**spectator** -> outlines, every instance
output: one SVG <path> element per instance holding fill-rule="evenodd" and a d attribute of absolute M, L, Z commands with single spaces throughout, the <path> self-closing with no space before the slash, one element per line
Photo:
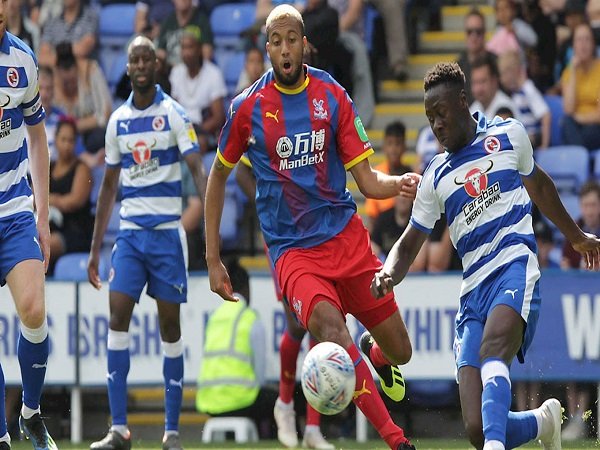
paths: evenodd
<path fill-rule="evenodd" d="M 51 264 L 52 268 L 58 258 L 66 253 L 89 251 L 93 228 L 93 219 L 91 212 L 90 192 L 92 187 L 91 180 L 91 172 L 87 165 L 80 161 L 75 154 L 75 148 L 77 137 L 77 131 L 75 121 L 68 119 L 61 119 L 56 126 L 55 142 L 58 158 L 50 164 L 50 193 L 49 198 L 51 226 L 50 246 L 51 250 Z"/>
<path fill-rule="evenodd" d="M 542 95 L 531 80 L 527 76 L 526 69 L 523 65 L 520 55 L 517 51 L 507 51 L 498 57 L 498 64 L 501 83 L 504 89 L 511 97 L 518 109 L 518 113 L 531 141 L 534 148 L 546 148 L 550 145 L 551 122 L 551 116 L 549 108 Z"/>
<path fill-rule="evenodd" d="M 499 77 L 498 68 L 495 59 L 488 57 L 484 57 L 473 62 L 471 68 L 471 84 L 472 94 L 475 100 L 471 105 L 470 109 L 473 114 L 476 111 L 482 111 L 487 119 L 491 120 L 497 115 L 500 108 L 507 107 L 512 113 L 512 117 L 519 118 L 518 113 L 518 108 L 510 98 L 499 89 Z"/>
<path fill-rule="evenodd" d="M 202 56 L 205 61 L 213 59 L 213 34 L 210 25 L 209 19 L 205 13 L 193 4 L 193 0 L 173 0 L 174 4 L 174 11 L 162 21 L 160 32 L 158 39 L 158 48 L 157 55 L 160 60 L 167 62 L 169 66 L 174 66 L 181 62 L 181 37 L 185 28 L 189 25 L 194 25 L 198 27 L 200 31 L 200 38 L 202 46 Z"/>
<path fill-rule="evenodd" d="M 27 17 L 22 16 L 22 0 L 8 0 L 7 3 L 5 17 L 7 21 L 7 30 L 19 38 L 29 46 L 37 54 L 39 47 L 40 31 L 38 26 Z"/>
<path fill-rule="evenodd" d="M 531 48 L 526 52 L 527 64 L 526 64 L 529 76 L 538 89 L 543 93 L 554 85 L 554 66 L 557 55 L 557 44 L 556 27 L 549 17 L 543 14 L 538 0 L 524 0 L 522 4 L 522 11 L 524 20 L 531 25 L 538 38 L 536 46 Z"/>
<path fill-rule="evenodd" d="M 383 20 L 383 25 L 386 41 L 388 60 L 388 65 L 391 69 L 393 77 L 400 81 L 404 81 L 408 79 L 408 52 L 405 10 L 406 10 L 406 0 L 371 0 L 371 2 L 380 14 Z"/>
<path fill-rule="evenodd" d="M 594 35 L 594 39 L 597 45 L 600 43 L 600 0 L 587 0 L 587 4 L 585 6 L 585 12 L 589 23 L 592 28 Z"/>
<path fill-rule="evenodd" d="M 81 156 L 91 168 L 104 162 L 104 152 L 100 151 L 104 146 L 104 140 L 105 128 L 112 109 L 112 101 L 107 83 L 98 64 L 90 59 L 81 59 L 76 61 L 69 42 L 65 42 L 58 45 L 56 50 L 57 56 L 55 92 L 55 104 L 69 115 L 75 118 L 78 132 L 82 135 L 86 152 Z"/>
<path fill-rule="evenodd" d="M 385 129 L 382 149 L 386 160 L 374 168 L 385 174 L 400 175 L 412 171 L 411 168 L 403 164 L 402 158 L 406 150 L 405 126 L 402 122 L 396 121 L 387 125 Z M 384 199 L 375 199 L 367 198 L 365 202 L 366 213 L 369 218 L 368 224 L 368 228 L 372 229 L 376 219 L 383 212 L 394 208 L 395 201 L 394 198 Z"/>
<path fill-rule="evenodd" d="M 244 67 L 244 69 L 241 73 L 236 88 L 236 92 L 239 93 L 250 86 L 262 76 L 266 70 L 263 52 L 259 48 L 252 46 L 246 52 Z"/>
<path fill-rule="evenodd" d="M 375 101 L 371 71 L 367 69 L 370 67 L 369 59 L 364 39 L 364 29 L 363 0 L 328 0 L 329 5 L 338 11 L 340 32 L 340 41 L 352 54 L 352 97 L 354 100 L 356 108 L 364 126 L 368 127 L 372 120 L 374 115 Z"/>
<path fill-rule="evenodd" d="M 182 62 L 173 67 L 170 76 L 170 83 L 172 88 L 171 95 L 176 100 L 184 107 L 190 120 L 198 132 L 201 149 L 201 152 L 207 152 L 209 144 L 214 146 L 218 132 L 225 122 L 224 98 L 227 94 L 227 89 L 220 69 L 208 59 L 203 60 L 201 32 L 200 28 L 194 25 L 186 26 L 181 35 L 181 56 Z"/>
<path fill-rule="evenodd" d="M 425 169 L 433 157 L 438 153 L 444 152 L 444 149 L 438 141 L 432 131 L 430 126 L 427 125 L 420 130 L 417 139 L 415 151 L 419 159 L 419 173 L 423 173 Z"/>
<path fill-rule="evenodd" d="M 232 288 L 239 302 L 224 302 L 211 314 L 206 327 L 202 361 L 198 378 L 196 404 L 197 410 L 215 416 L 245 416 L 254 420 L 261 438 L 273 438 L 273 408 L 277 395 L 274 390 L 264 387 L 265 375 L 266 340 L 264 327 L 257 312 L 250 307 L 250 290 L 248 273 L 235 260 L 226 265 Z"/>
<path fill-rule="evenodd" d="M 49 151 L 51 161 L 55 161 L 58 157 L 54 142 L 56 131 L 56 127 L 61 117 L 65 115 L 64 111 L 53 104 L 54 94 L 54 77 L 52 69 L 46 66 L 41 66 L 39 69 L 39 93 L 46 115 L 45 125 Z"/>
<path fill-rule="evenodd" d="M 561 75 L 570 62 L 573 52 L 573 39 L 575 28 L 586 21 L 585 9 L 583 4 L 578 1 L 568 1 L 564 14 L 564 20 L 568 34 L 568 37 L 560 42 L 556 63 L 554 71 L 555 79 L 559 80 Z M 553 92 L 560 92 L 560 84 L 557 87 L 553 88 Z"/>
<path fill-rule="evenodd" d="M 595 181 L 590 181 L 583 185 L 579 193 L 579 201 L 581 216 L 577 223 L 583 231 L 590 233 L 600 233 L 600 185 Z M 568 242 L 565 242 L 563 249 L 563 257 L 561 266 L 566 269 L 571 268 L 577 269 L 584 267 L 585 263 L 582 259 L 579 253 L 576 252 Z"/>
<path fill-rule="evenodd" d="M 470 105 L 474 100 L 471 85 L 471 72 L 472 64 L 477 60 L 483 58 L 495 59 L 495 55 L 485 49 L 485 41 L 486 27 L 484 15 L 476 8 L 474 8 L 465 16 L 464 25 L 466 49 L 461 54 L 457 62 L 465 74 L 465 84 L 467 99 Z"/>
<path fill-rule="evenodd" d="M 94 58 L 97 43 L 98 21 L 98 17 L 93 9 L 82 4 L 82 0 L 64 0 L 62 13 L 59 16 L 49 19 L 44 26 L 41 41 L 39 55 L 39 64 L 54 67 L 57 61 L 56 47 L 63 42 L 68 42 L 72 44 L 72 52 L 76 59 Z"/>
<path fill-rule="evenodd" d="M 540 269 L 555 269 L 560 268 L 560 264 L 551 259 L 551 253 L 555 246 L 553 238 L 552 230 L 546 221 L 542 219 L 534 223 L 534 233 L 536 237 L 538 252 L 538 261 Z M 540 405 L 529 405 L 531 409 Z"/>
<path fill-rule="evenodd" d="M 173 1 L 171 0 L 138 0 L 136 3 L 135 19 L 134 24 L 134 30 L 136 34 L 146 34 L 150 39 L 155 40 L 159 37 L 162 20 L 172 14 L 174 10 Z"/>
<path fill-rule="evenodd" d="M 495 33 L 486 45 L 487 50 L 499 55 L 508 50 L 514 50 L 519 51 L 524 55 L 525 50 L 537 44 L 537 35 L 533 29 L 528 23 L 517 17 L 517 9 L 514 0 L 496 0 L 496 13 L 497 27 Z"/>
<path fill-rule="evenodd" d="M 596 48 L 592 30 L 589 24 L 581 24 L 575 28 L 573 47 L 574 53 L 570 64 L 564 71 L 561 77 L 561 88 L 563 99 L 563 106 L 565 114 L 563 121 L 563 142 L 567 145 L 580 145 L 585 147 L 589 150 L 600 148 L 600 105 L 598 101 L 600 93 L 600 60 L 595 56 Z"/>

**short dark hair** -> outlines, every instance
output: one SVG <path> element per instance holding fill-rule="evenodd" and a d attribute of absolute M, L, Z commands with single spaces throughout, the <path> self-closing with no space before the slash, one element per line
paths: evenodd
<path fill-rule="evenodd" d="M 72 42 L 64 41 L 57 44 L 56 49 L 56 66 L 62 69 L 70 69 L 76 65 L 76 60 L 73 51 L 72 46 Z"/>
<path fill-rule="evenodd" d="M 469 11 L 465 17 L 465 21 L 468 17 L 475 16 L 481 19 L 483 23 L 483 27 L 485 30 L 486 26 L 485 18 L 481 11 L 476 7 L 472 7 Z"/>
<path fill-rule="evenodd" d="M 231 258 L 226 264 L 226 268 L 229 275 L 232 287 L 234 291 L 244 296 L 246 300 L 249 304 L 250 300 L 249 275 L 247 271 L 241 266 L 237 258 Z"/>
<path fill-rule="evenodd" d="M 402 138 L 405 138 L 406 128 L 402 122 L 398 121 L 394 121 L 385 126 L 384 137 L 391 136 Z"/>
<path fill-rule="evenodd" d="M 486 54 L 475 59 L 471 66 L 471 71 L 483 67 L 488 67 L 490 74 L 496 78 L 499 78 L 499 71 L 496 59 L 492 54 L 486 53 Z"/>
<path fill-rule="evenodd" d="M 424 90 L 427 91 L 436 86 L 442 84 L 448 84 L 453 85 L 463 90 L 465 86 L 465 76 L 459 65 L 455 62 L 442 62 L 436 64 L 434 67 L 428 70 L 424 78 Z"/>
<path fill-rule="evenodd" d="M 579 194 L 579 198 L 581 198 L 586 195 L 590 193 L 595 192 L 597 195 L 599 199 L 600 197 L 600 185 L 594 180 L 590 180 L 583 184 L 580 190 Z"/>

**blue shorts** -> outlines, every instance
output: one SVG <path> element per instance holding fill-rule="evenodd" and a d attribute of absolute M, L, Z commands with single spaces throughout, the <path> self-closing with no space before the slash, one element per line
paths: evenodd
<path fill-rule="evenodd" d="M 0 219 L 0 286 L 6 285 L 6 278 L 9 272 L 20 262 L 31 259 L 43 261 L 43 257 L 38 238 L 38 233 L 34 216 L 32 212 L 23 212 Z"/>
<path fill-rule="evenodd" d="M 497 305 L 507 305 L 516 311 L 524 319 L 525 327 L 522 345 L 517 354 L 519 361 L 523 363 L 525 354 L 533 339 L 538 319 L 541 300 L 539 293 L 539 272 L 537 261 L 528 263 L 529 259 L 536 257 L 532 255 L 521 257 L 499 268 L 489 276 L 484 282 L 461 298 L 460 307 L 456 319 L 456 334 L 454 342 L 454 349 L 457 371 L 464 366 L 481 367 L 479 353 L 485 324 L 488 316 Z"/>
<path fill-rule="evenodd" d="M 176 303 L 186 303 L 187 291 L 187 244 L 184 230 L 180 229 L 148 230 L 123 230 L 119 231 L 112 253 L 112 265 L 109 276 L 110 290 L 124 293 L 138 302 L 144 287 L 147 283 L 147 294 L 153 298 Z"/>

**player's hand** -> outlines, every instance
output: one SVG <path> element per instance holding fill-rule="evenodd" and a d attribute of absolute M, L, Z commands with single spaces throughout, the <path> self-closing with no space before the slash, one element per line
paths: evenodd
<path fill-rule="evenodd" d="M 372 281 L 371 286 L 371 292 L 373 296 L 378 299 L 383 297 L 390 292 L 392 292 L 394 285 L 392 277 L 383 270 L 376 273 Z"/>
<path fill-rule="evenodd" d="M 98 290 L 101 289 L 102 284 L 99 275 L 98 266 L 99 268 L 99 256 L 97 252 L 92 251 L 89 257 L 87 267 L 88 276 L 88 280 L 92 286 Z"/>
<path fill-rule="evenodd" d="M 573 248 L 583 256 L 586 268 L 589 270 L 594 270 L 596 271 L 600 269 L 600 239 L 594 235 L 589 233 L 585 233 L 584 237 L 577 242 L 571 242 Z"/>
<path fill-rule="evenodd" d="M 405 174 L 400 177 L 400 190 L 399 194 L 400 196 L 409 198 L 413 201 L 415 199 L 418 185 L 422 177 L 419 174 L 410 172 Z"/>
<path fill-rule="evenodd" d="M 210 288 L 214 292 L 227 301 L 236 302 L 240 300 L 238 298 L 233 296 L 233 290 L 229 276 L 225 267 L 220 260 L 217 264 L 208 267 Z"/>
<path fill-rule="evenodd" d="M 38 217 L 37 222 L 37 228 L 39 241 L 39 245 L 44 259 L 44 270 L 46 274 L 48 267 L 50 259 L 50 232 L 48 219 L 44 218 Z"/>

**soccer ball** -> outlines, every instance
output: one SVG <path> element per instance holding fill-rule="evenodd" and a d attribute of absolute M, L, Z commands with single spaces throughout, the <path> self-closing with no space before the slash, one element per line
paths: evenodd
<path fill-rule="evenodd" d="M 314 409 L 325 415 L 334 415 L 344 410 L 352 400 L 355 388 L 355 371 L 353 362 L 345 349 L 336 343 L 330 342 L 324 342 L 318 344 L 309 351 L 303 363 L 301 378 L 302 390 L 307 400 Z"/>

